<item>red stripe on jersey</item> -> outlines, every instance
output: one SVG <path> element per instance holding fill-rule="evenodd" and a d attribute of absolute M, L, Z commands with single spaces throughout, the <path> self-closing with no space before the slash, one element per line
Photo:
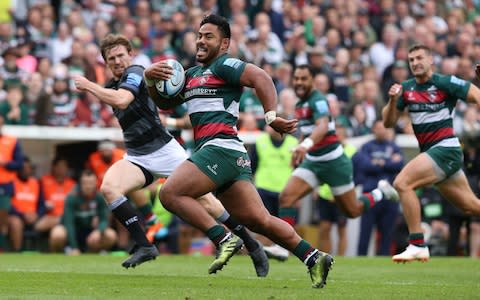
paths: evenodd
<path fill-rule="evenodd" d="M 295 114 L 297 119 L 308 119 L 312 118 L 313 114 L 313 110 L 308 107 L 297 107 L 295 110 Z"/>
<path fill-rule="evenodd" d="M 318 143 L 315 144 L 310 151 L 313 151 L 324 147 L 334 143 L 339 142 L 338 136 L 335 134 L 331 134 L 333 135 L 328 135 Z"/>
<path fill-rule="evenodd" d="M 193 126 L 194 138 L 198 139 L 206 137 L 214 136 L 218 134 L 234 135 L 236 136 L 238 131 L 234 128 L 226 124 L 222 123 L 211 123 L 203 125 L 198 125 L 194 127 Z"/>
<path fill-rule="evenodd" d="M 418 140 L 420 144 L 432 143 L 432 142 L 454 136 L 453 128 L 442 128 L 432 132 L 420 133 L 416 134 Z"/>
<path fill-rule="evenodd" d="M 426 91 L 405 91 L 403 94 L 406 103 L 410 104 L 415 103 L 421 103 L 432 104 L 444 102 L 447 97 L 447 95 L 444 91 L 438 90 L 430 91 L 424 90 Z"/>
<path fill-rule="evenodd" d="M 195 77 L 191 77 L 187 78 L 187 83 L 186 88 L 188 89 L 195 88 L 203 86 L 204 87 L 217 87 L 225 85 L 226 83 L 224 80 L 214 75 L 202 75 L 204 76 Z"/>

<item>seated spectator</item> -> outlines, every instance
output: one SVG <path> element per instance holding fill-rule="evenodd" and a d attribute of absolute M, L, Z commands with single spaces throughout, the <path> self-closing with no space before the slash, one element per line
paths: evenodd
<path fill-rule="evenodd" d="M 75 184 L 74 180 L 68 176 L 69 169 L 68 162 L 65 158 L 60 157 L 56 157 L 52 162 L 50 173 L 42 176 L 40 180 L 40 184 L 44 195 L 46 212 L 38 221 L 35 225 L 35 231 L 43 233 L 48 232 L 55 226 L 59 224 L 61 216 L 63 215 L 65 198 L 72 189 Z"/>
<path fill-rule="evenodd" d="M 0 103 L 0 113 L 4 118 L 5 124 L 10 125 L 29 125 L 29 110 L 28 106 L 24 100 L 24 96 L 23 87 L 18 83 L 9 83 L 6 89 L 7 90 L 6 101 Z"/>
<path fill-rule="evenodd" d="M 11 250 L 17 252 L 22 250 L 24 235 L 24 230 L 34 228 L 35 224 L 44 213 L 45 209 L 44 197 L 41 191 L 38 179 L 33 176 L 33 167 L 29 158 L 25 156 L 22 168 L 17 172 L 17 176 L 14 180 L 13 194 L 9 216 L 9 234 L 11 242 Z"/>
<path fill-rule="evenodd" d="M 66 255 L 79 255 L 83 252 L 98 252 L 111 249 L 116 242 L 117 238 L 116 232 L 112 229 L 107 227 L 108 223 L 108 208 L 96 185 L 97 179 L 94 173 L 89 170 L 84 170 L 80 177 L 79 182 L 68 195 L 65 201 L 64 213 L 62 217 L 62 222 L 53 228 L 50 235 L 50 246 L 52 251 L 57 252 L 65 249 Z"/>
<path fill-rule="evenodd" d="M 0 68 L 0 76 L 7 82 L 11 81 L 25 83 L 29 80 L 29 73 L 25 70 L 21 69 L 17 64 L 17 58 L 19 58 L 19 53 L 15 43 L 11 42 L 9 46 L 3 51 L 2 56 L 3 60 L 3 64 Z"/>

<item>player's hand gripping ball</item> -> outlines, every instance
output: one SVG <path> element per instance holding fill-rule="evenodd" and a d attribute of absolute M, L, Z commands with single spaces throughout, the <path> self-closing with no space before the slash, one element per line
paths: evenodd
<path fill-rule="evenodd" d="M 173 75 L 167 80 L 160 80 L 156 81 L 155 86 L 159 95 L 163 98 L 169 99 L 174 98 L 182 91 L 185 83 L 185 74 L 184 69 L 181 63 L 176 60 L 172 59 L 168 59 L 164 61 L 173 68 Z"/>

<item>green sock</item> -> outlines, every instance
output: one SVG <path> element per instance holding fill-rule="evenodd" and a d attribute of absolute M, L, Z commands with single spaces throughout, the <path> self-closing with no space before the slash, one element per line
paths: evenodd
<path fill-rule="evenodd" d="M 311 246 L 308 242 L 302 239 L 293 251 L 293 254 L 299 258 L 302 262 L 310 268 L 311 267 L 315 264 L 316 259 L 319 255 L 319 251 Z"/>
<path fill-rule="evenodd" d="M 291 226 L 295 226 L 296 223 L 297 209 L 292 207 L 285 207 L 279 209 L 279 218 L 285 221 L 291 225 Z"/>
<path fill-rule="evenodd" d="M 369 209 L 375 205 L 375 201 L 373 195 L 369 193 L 366 193 L 359 196 L 358 200 L 364 203 L 364 212 L 369 210 Z"/>
<path fill-rule="evenodd" d="M 421 231 L 420 233 L 413 233 L 409 234 L 409 243 L 416 246 L 421 247 L 426 247 L 426 245 L 424 239 L 424 235 Z"/>
<path fill-rule="evenodd" d="M 155 223 L 156 221 L 156 216 L 153 212 L 152 210 L 152 206 L 150 202 L 148 202 L 148 203 L 140 207 L 137 208 L 144 217 L 146 225 L 151 225 Z"/>
<path fill-rule="evenodd" d="M 217 248 L 224 237 L 225 237 L 227 233 L 224 227 L 220 225 L 216 225 L 207 230 L 206 234 L 209 239 L 214 243 Z"/>

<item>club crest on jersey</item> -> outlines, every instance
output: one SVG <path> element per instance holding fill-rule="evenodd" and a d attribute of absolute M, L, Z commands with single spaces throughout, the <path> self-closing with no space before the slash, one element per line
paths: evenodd
<path fill-rule="evenodd" d="M 249 160 L 247 160 L 242 157 L 238 157 L 237 160 L 237 166 L 244 168 L 247 167 L 251 167 L 251 161 Z"/>

